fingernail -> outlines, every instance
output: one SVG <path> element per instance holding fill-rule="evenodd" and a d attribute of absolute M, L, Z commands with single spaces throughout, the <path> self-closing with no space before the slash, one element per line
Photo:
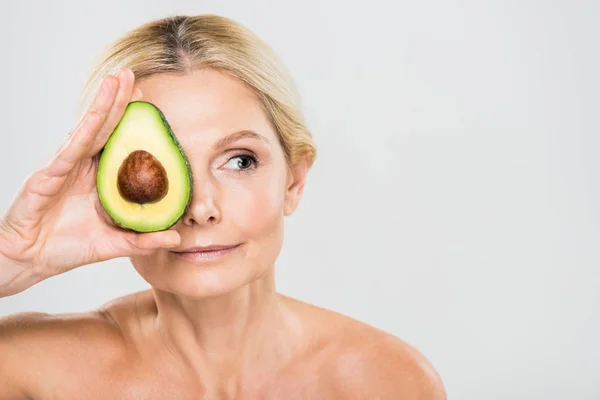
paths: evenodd
<path fill-rule="evenodd" d="M 175 247 L 179 245 L 180 241 L 178 237 L 177 238 L 171 237 L 170 240 L 165 240 L 165 242 L 164 246 L 167 247 Z"/>
<path fill-rule="evenodd" d="M 133 93 L 132 98 L 133 101 L 138 100 L 142 98 L 142 91 L 138 88 L 136 88 Z"/>
<path fill-rule="evenodd" d="M 117 75 L 120 80 L 124 78 L 126 75 L 127 74 L 131 73 L 131 70 L 129 68 L 125 67 L 124 67 L 119 70 L 118 75 Z"/>

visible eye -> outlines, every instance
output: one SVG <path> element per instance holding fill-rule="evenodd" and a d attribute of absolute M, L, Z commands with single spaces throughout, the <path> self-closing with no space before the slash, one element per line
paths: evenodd
<path fill-rule="evenodd" d="M 231 158 L 229 160 L 225 165 L 226 168 L 237 170 L 246 170 L 250 169 L 255 168 L 257 163 L 257 159 L 250 155 L 244 154 L 246 155 L 238 155 Z"/>

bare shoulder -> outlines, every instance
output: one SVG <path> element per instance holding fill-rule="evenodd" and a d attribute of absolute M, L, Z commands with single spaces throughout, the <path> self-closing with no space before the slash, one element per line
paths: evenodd
<path fill-rule="evenodd" d="M 407 400 L 446 400 L 446 394 L 441 378 L 430 362 L 417 349 L 394 335 L 342 314 L 305 303 L 302 303 L 308 318 L 318 321 L 318 325 L 327 335 L 331 350 L 327 367 L 328 373 L 334 383 L 337 396 L 345 398 L 362 399 L 396 399 L 401 398 Z"/>
<path fill-rule="evenodd" d="M 69 347 L 59 347 L 63 345 L 76 346 L 80 345 L 90 347 L 89 344 L 102 344 L 105 350 L 121 345 L 123 341 L 123 334 L 120 327 L 115 318 L 120 318 L 122 323 L 131 312 L 135 305 L 139 293 L 135 293 L 111 301 L 98 309 L 87 312 L 74 313 L 51 314 L 35 312 L 26 312 L 0 317 L 0 342 L 5 345 L 10 344 L 12 348 L 23 350 L 27 349 L 36 350 L 41 350 L 43 346 L 51 346 L 43 354 L 51 355 L 55 352 L 59 352 L 62 358 L 69 352 Z"/>
<path fill-rule="evenodd" d="M 335 370 L 340 382 L 343 382 L 342 393 L 362 393 L 366 398 L 379 399 L 396 399 L 401 398 L 407 400 L 446 400 L 446 395 L 440 376 L 428 360 L 417 349 L 400 339 L 390 334 L 355 321 L 350 321 L 343 336 L 344 346 L 340 348 L 339 356 Z"/>
<path fill-rule="evenodd" d="M 73 377 L 84 380 L 103 375 L 122 354 L 124 348 L 121 332 L 112 320 L 101 310 L 88 312 L 64 314 L 50 314 L 33 312 L 21 313 L 0 317 L 0 398 L 24 398 L 40 396 L 43 390 L 52 386 L 51 382 L 64 382 L 73 381 Z"/>
<path fill-rule="evenodd" d="M 35 361 L 36 365 L 56 355 L 60 358 L 64 358 L 72 352 L 80 352 L 81 348 L 92 347 L 88 344 L 103 344 L 107 348 L 118 343 L 119 336 L 117 331 L 111 323 L 99 312 L 76 313 L 70 314 L 49 314 L 32 312 L 30 313 L 20 313 L 0 318 L 0 345 L 4 354 L 14 355 L 16 360 L 20 358 L 28 362 Z M 23 357 L 30 355 L 34 358 Z"/>

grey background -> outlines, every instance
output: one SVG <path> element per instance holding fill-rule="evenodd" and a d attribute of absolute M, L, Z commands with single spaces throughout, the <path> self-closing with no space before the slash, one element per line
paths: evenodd
<path fill-rule="evenodd" d="M 277 265 L 279 291 L 347 314 L 393 333 L 419 348 L 441 373 L 451 399 L 600 399 L 600 272 L 600 192 L 598 181 L 600 59 L 598 53 L 600 3 L 596 1 L 267 1 L 151 1 L 53 2 L 23 0 L 0 5 L 0 23 L 3 131 L 0 146 L 0 208 L 4 210 L 26 176 L 52 155 L 74 122 L 78 94 L 97 52 L 116 36 L 147 20 L 177 13 L 217 13 L 239 20 L 268 40 L 288 64 L 299 85 L 307 118 L 320 150 L 298 212 L 287 221 L 285 248 Z M 0 316 L 21 311 L 69 312 L 92 309 L 112 298 L 148 287 L 124 258 L 82 268 L 44 282 L 20 294 L 0 300 Z"/>

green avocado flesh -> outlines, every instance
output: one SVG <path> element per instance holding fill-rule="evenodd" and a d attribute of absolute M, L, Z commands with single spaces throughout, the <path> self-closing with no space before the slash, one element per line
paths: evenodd
<path fill-rule="evenodd" d="M 148 102 L 136 101 L 128 104 L 123 116 L 106 143 L 100 156 L 96 182 L 98 194 L 102 206 L 116 223 L 121 227 L 139 232 L 149 232 L 165 230 L 172 226 L 182 217 L 191 199 L 193 182 L 189 161 L 161 111 L 154 105 Z"/>

